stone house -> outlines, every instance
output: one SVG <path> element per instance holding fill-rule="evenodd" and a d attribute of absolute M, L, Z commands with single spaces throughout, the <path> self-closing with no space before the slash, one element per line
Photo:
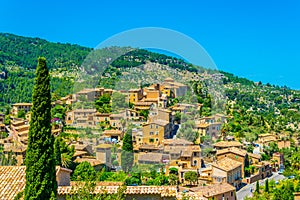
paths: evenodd
<path fill-rule="evenodd" d="M 244 169 L 247 164 L 249 165 L 249 159 L 247 151 L 241 149 L 235 148 L 237 147 L 234 147 L 225 149 L 219 150 L 217 150 L 216 156 L 217 160 L 220 160 L 227 157 L 241 163 L 242 165 L 242 176 L 244 176 Z"/>
<path fill-rule="evenodd" d="M 144 123 L 142 128 L 143 132 L 143 143 L 146 144 L 151 144 L 158 145 L 162 142 L 164 138 L 169 138 L 170 134 L 171 131 L 169 122 L 168 121 L 160 120 L 155 120 L 153 121 L 145 124 Z"/>
<path fill-rule="evenodd" d="M 12 108 L 11 113 L 12 115 L 17 116 L 18 112 L 22 109 L 26 112 L 25 113 L 29 112 L 31 110 L 32 104 L 33 103 L 14 103 L 16 104 L 12 104 Z"/>
<path fill-rule="evenodd" d="M 96 159 L 102 163 L 106 163 L 104 164 L 109 168 L 111 168 L 112 165 L 111 160 L 112 153 L 111 151 L 112 145 L 108 144 L 101 144 L 96 147 Z"/>
<path fill-rule="evenodd" d="M 226 157 L 212 164 L 212 179 L 213 183 L 227 182 L 237 188 L 238 188 L 241 186 L 242 174 L 242 164 L 239 162 L 230 158 Z"/>
<path fill-rule="evenodd" d="M 93 115 L 96 113 L 96 109 L 77 109 L 67 112 L 65 122 L 66 120 L 66 125 L 70 125 L 76 127 L 80 127 L 84 128 L 87 127 L 91 127 L 95 126 L 95 123 L 93 119 Z"/>

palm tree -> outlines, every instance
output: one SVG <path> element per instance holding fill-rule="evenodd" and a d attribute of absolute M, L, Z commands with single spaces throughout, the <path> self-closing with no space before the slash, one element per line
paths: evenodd
<path fill-rule="evenodd" d="M 61 156 L 61 162 L 62 166 L 68 168 L 72 162 L 72 161 L 71 157 L 67 154 L 66 153 L 62 153 Z"/>
<path fill-rule="evenodd" d="M 298 153 L 293 154 L 291 158 L 291 166 L 296 169 L 299 170 L 300 168 L 300 153 L 296 152 Z"/>

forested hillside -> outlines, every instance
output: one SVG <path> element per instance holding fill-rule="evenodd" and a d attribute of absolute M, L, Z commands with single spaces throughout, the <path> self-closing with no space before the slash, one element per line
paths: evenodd
<path fill-rule="evenodd" d="M 36 68 L 37 58 L 43 56 L 47 58 L 48 67 L 53 70 L 57 69 L 61 71 L 77 70 L 84 59 L 92 49 L 77 45 L 56 43 L 49 42 L 43 39 L 18 36 L 7 33 L 0 33 L 0 106 L 2 107 L 15 102 L 30 102 L 32 98 L 32 91 L 34 79 L 34 69 Z M 52 93 L 56 96 L 63 96 L 69 94 L 73 87 L 72 82 L 66 77 L 52 77 Z"/>
<path fill-rule="evenodd" d="M 0 33 L 0 64 L 5 65 L 6 62 L 11 61 L 17 65 L 24 68 L 32 69 L 36 69 L 36 61 L 39 56 L 43 56 L 47 58 L 48 67 L 51 69 L 54 68 L 64 68 L 68 69 L 74 66 L 80 66 L 82 61 L 88 54 L 92 49 L 84 47 L 78 45 L 57 43 L 49 42 L 43 39 L 26 37 L 18 36 L 12 34 L 6 33 Z"/>
<path fill-rule="evenodd" d="M 299 128 L 300 112 L 300 92 L 286 87 L 280 87 L 269 84 L 255 83 L 247 79 L 238 77 L 226 72 L 220 72 L 195 66 L 180 59 L 140 49 L 113 47 L 106 49 L 94 50 L 76 45 L 53 43 L 40 39 L 23 37 L 2 33 L 0 36 L 0 102 L 2 107 L 17 102 L 30 102 L 33 84 L 34 70 L 38 56 L 46 56 L 50 69 L 53 100 L 66 95 L 72 93 L 74 88 L 74 81 L 78 81 L 78 75 L 87 74 L 92 74 L 91 79 L 94 79 L 98 86 L 120 89 L 124 86 L 122 80 L 131 82 L 128 87 L 137 87 L 159 81 L 168 76 L 172 76 L 176 79 L 187 83 L 191 77 L 200 77 L 199 87 L 207 94 L 208 88 L 207 80 L 216 78 L 215 74 L 223 74 L 222 79 L 222 84 L 214 85 L 214 89 L 224 91 L 225 96 L 221 97 L 227 100 L 226 109 L 227 114 L 234 116 L 230 122 L 224 128 L 227 134 L 233 134 L 239 137 L 245 137 L 250 141 L 256 138 L 259 133 L 271 131 L 279 132 L 283 132 L 287 135 L 294 135 L 294 140 L 296 139 L 294 134 Z M 84 80 L 80 80 L 80 86 L 89 88 L 88 81 L 85 85 Z M 214 95 L 208 95 L 210 102 L 214 102 Z M 136 79 L 143 77 L 140 83 L 135 82 Z M 198 99 L 199 103 L 203 103 L 203 99 Z"/>

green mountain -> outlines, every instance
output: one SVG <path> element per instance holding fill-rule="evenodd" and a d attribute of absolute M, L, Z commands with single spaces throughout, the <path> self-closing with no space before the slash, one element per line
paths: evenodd
<path fill-rule="evenodd" d="M 77 45 L 56 43 L 37 38 L 32 38 L 19 36 L 7 33 L 0 33 L 0 92 L 1 90 L 0 99 L 0 106 L 5 106 L 12 103 L 19 102 L 30 102 L 32 97 L 32 92 L 34 77 L 34 70 L 37 64 L 37 58 L 43 56 L 47 58 L 47 64 L 49 68 L 53 70 L 57 69 L 61 71 L 70 71 L 78 69 L 84 59 L 92 49 Z M 72 91 L 73 86 L 71 81 L 66 77 L 56 77 L 52 76 L 52 91 L 55 95 L 62 96 L 66 95 Z"/>
<path fill-rule="evenodd" d="M 102 86 L 107 88 L 122 89 L 135 88 L 162 81 L 168 76 L 187 84 L 193 84 L 192 88 L 197 95 L 197 102 L 206 104 L 208 114 L 211 110 L 208 105 L 214 103 L 217 108 L 225 106 L 224 112 L 236 117 L 224 128 L 227 132 L 253 140 L 246 134 L 255 132 L 257 134 L 270 131 L 286 131 L 291 134 L 300 129 L 300 92 L 289 88 L 257 83 L 247 79 L 238 77 L 226 72 L 221 72 L 214 70 L 210 70 L 187 63 L 184 60 L 141 49 L 133 49 L 129 47 L 113 47 L 95 50 L 77 45 L 54 43 L 37 38 L 31 38 L 2 33 L 0 37 L 0 104 L 2 108 L 16 102 L 30 102 L 31 98 L 36 61 L 39 56 L 45 56 L 52 75 L 51 86 L 53 100 L 86 87 Z"/>
<path fill-rule="evenodd" d="M 19 66 L 24 68 L 31 69 L 35 69 L 37 64 L 37 59 L 40 55 L 47 58 L 48 67 L 51 69 L 56 68 L 64 68 L 69 69 L 70 67 L 79 66 L 84 59 L 92 49 L 84 47 L 78 45 L 68 44 L 70 43 L 65 44 L 49 42 L 45 40 L 38 38 L 23 37 L 7 33 L 0 33 L 0 64 L 4 65 L 5 63 L 10 62 L 14 63 Z"/>

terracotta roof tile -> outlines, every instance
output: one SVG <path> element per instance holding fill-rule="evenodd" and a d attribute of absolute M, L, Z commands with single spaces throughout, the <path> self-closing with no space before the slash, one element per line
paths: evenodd
<path fill-rule="evenodd" d="M 256 158 L 257 159 L 261 159 L 261 155 L 259 154 L 257 154 L 249 153 L 249 157 Z"/>
<path fill-rule="evenodd" d="M 240 142 L 236 141 L 222 141 L 218 142 L 212 145 L 215 147 L 224 147 L 222 148 L 229 147 L 241 147 L 242 145 Z"/>
<path fill-rule="evenodd" d="M 159 194 L 163 197 L 174 197 L 176 196 L 176 192 L 177 190 L 175 186 L 127 186 L 126 189 L 125 194 L 129 194 L 127 195 L 134 194 Z M 113 194 L 118 192 L 119 186 L 96 186 L 94 192 L 96 194 L 101 194 L 105 192 L 109 194 Z M 73 194 L 79 189 L 75 186 L 61 186 L 59 187 L 58 188 L 58 195 L 62 195 Z"/>
<path fill-rule="evenodd" d="M 189 145 L 193 145 L 193 142 L 188 141 L 184 139 L 165 139 L 163 142 L 164 145 L 169 145 L 176 146 L 176 145 L 180 146 Z"/>
<path fill-rule="evenodd" d="M 222 194 L 229 192 L 234 192 L 236 190 L 235 187 L 227 183 L 217 183 L 219 184 L 214 184 L 207 186 L 205 186 L 197 187 L 189 189 L 191 191 L 200 194 L 200 195 L 205 197 L 208 198 L 214 197 L 214 196 Z"/>
<path fill-rule="evenodd" d="M 223 150 L 217 150 L 217 153 L 215 154 L 220 155 L 228 153 L 232 153 L 238 155 L 243 156 L 243 157 L 247 155 L 247 151 L 245 150 L 240 149 L 235 147 L 230 147 L 232 148 L 221 149 Z"/>
<path fill-rule="evenodd" d="M 25 188 L 25 173 L 26 167 L 24 166 L 1 166 L 0 169 L 0 189 L 1 187 L 0 194 L 0 198 L 1 200 L 5 200 L 14 199 L 15 196 Z"/>
<path fill-rule="evenodd" d="M 225 171 L 229 171 L 237 168 L 238 167 L 239 167 L 243 164 L 239 162 L 227 157 L 224 158 L 212 164 L 212 166 L 223 170 Z"/>
<path fill-rule="evenodd" d="M 141 162 L 154 162 L 159 163 L 163 162 L 164 158 L 166 160 L 170 160 L 170 158 L 168 154 L 156 153 L 147 153 L 143 154 L 139 154 L 138 157 L 138 161 Z"/>
<path fill-rule="evenodd" d="M 26 170 L 26 166 L 0 166 L 0 199 L 3 200 L 9 200 L 14 199 L 15 196 L 20 192 L 24 190 L 26 182 L 26 173 L 25 175 Z M 64 170 L 70 172 L 71 172 L 71 170 L 60 167 L 56 167 L 56 175 L 60 170 Z"/>
<path fill-rule="evenodd" d="M 112 130 L 107 130 L 103 131 L 103 134 L 106 135 L 112 135 L 110 134 L 116 135 L 114 134 L 122 135 L 123 132 L 120 130 L 116 130 L 110 129 Z"/>
<path fill-rule="evenodd" d="M 206 128 L 210 126 L 209 124 L 201 123 L 195 125 L 197 126 L 195 127 L 200 128 Z"/>
<path fill-rule="evenodd" d="M 74 155 L 73 156 L 75 159 L 77 156 L 81 156 L 87 154 L 89 154 L 85 151 L 75 151 Z"/>
<path fill-rule="evenodd" d="M 164 120 L 153 120 L 155 121 L 148 123 L 151 124 L 156 124 L 160 126 L 165 126 L 169 124 L 169 122 Z"/>
<path fill-rule="evenodd" d="M 92 165 L 91 166 L 95 167 L 93 166 L 97 166 L 105 163 L 102 163 L 98 160 L 94 159 L 96 158 L 77 158 L 73 161 L 76 162 L 80 163 L 83 162 L 88 162 Z"/>

